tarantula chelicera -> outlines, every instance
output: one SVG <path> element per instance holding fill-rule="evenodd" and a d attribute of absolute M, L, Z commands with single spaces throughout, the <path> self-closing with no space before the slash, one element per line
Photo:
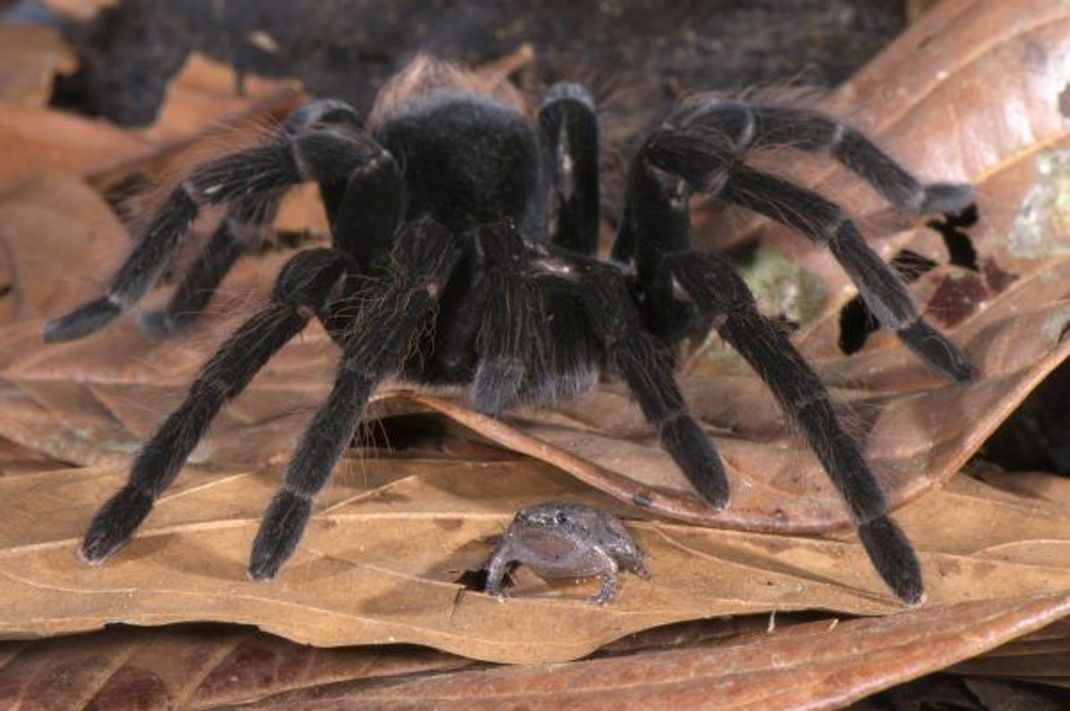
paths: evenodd
<path fill-rule="evenodd" d="M 674 378 L 674 344 L 699 328 L 714 328 L 761 376 L 804 436 L 844 498 L 870 559 L 897 597 L 914 604 L 924 596 L 919 563 L 908 540 L 889 516 L 886 498 L 859 445 L 838 422 L 826 389 L 780 329 L 760 314 L 745 283 L 725 259 L 693 249 L 689 228 L 689 197 L 697 191 L 771 217 L 830 249 L 857 286 L 870 310 L 924 361 L 952 381 L 969 381 L 975 374 L 969 361 L 952 342 L 921 319 L 901 279 L 883 263 L 842 208 L 813 192 L 745 164 L 746 151 L 775 143 L 828 154 L 863 178 L 896 208 L 920 213 L 960 211 L 974 200 L 969 185 L 922 184 L 857 131 L 814 111 L 699 97 L 674 110 L 647 134 L 631 164 L 618 234 L 608 263 L 595 259 L 600 222 L 599 119 L 589 91 L 569 82 L 549 87 L 532 124 L 517 93 L 504 81 L 481 78 L 427 58 L 419 58 L 385 85 L 366 121 L 345 103 L 323 99 L 297 110 L 265 143 L 194 166 L 166 198 L 104 296 L 46 325 L 47 341 L 79 338 L 102 327 L 141 300 L 171 261 L 202 206 L 227 205 L 226 217 L 163 311 L 148 314 L 144 325 L 167 334 L 189 323 L 249 242 L 248 235 L 271 218 L 285 189 L 305 181 L 317 181 L 331 226 L 333 247 L 303 250 L 290 260 L 277 278 L 271 300 L 243 324 L 204 365 L 188 394 L 135 459 L 128 481 L 95 515 L 80 551 L 85 561 L 100 562 L 126 542 L 173 480 L 223 404 L 240 393 L 263 365 L 313 318 L 319 318 L 342 352 L 333 388 L 297 443 L 281 489 L 267 508 L 251 553 L 250 576 L 270 579 L 296 548 L 317 496 L 353 436 L 372 391 L 389 376 L 424 384 L 467 384 L 477 409 L 497 414 L 519 403 L 545 403 L 581 395 L 607 370 L 621 375 L 665 447 L 704 500 L 717 509 L 729 505 L 729 483 L 714 443 L 690 413 Z"/>

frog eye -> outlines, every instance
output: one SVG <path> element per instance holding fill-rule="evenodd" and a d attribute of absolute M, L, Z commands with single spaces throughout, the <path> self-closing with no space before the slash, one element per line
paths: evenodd
<path fill-rule="evenodd" d="M 567 514 L 562 511 L 558 511 L 555 515 L 554 519 L 557 524 L 562 525 L 568 523 L 569 519 Z"/>

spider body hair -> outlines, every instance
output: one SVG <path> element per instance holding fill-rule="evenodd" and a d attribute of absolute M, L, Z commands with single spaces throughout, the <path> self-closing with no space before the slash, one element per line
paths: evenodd
<path fill-rule="evenodd" d="M 924 597 L 920 566 L 907 538 L 889 516 L 887 500 L 857 441 L 841 426 L 824 385 L 777 326 L 759 313 L 748 287 L 725 259 L 692 248 L 688 198 L 698 190 L 773 218 L 829 249 L 854 280 L 871 311 L 937 372 L 957 382 L 974 377 L 972 364 L 953 343 L 921 319 L 901 280 L 870 249 L 847 213 L 815 192 L 747 166 L 746 151 L 777 141 L 828 155 L 846 165 L 901 211 L 959 210 L 974 199 L 969 186 L 920 183 L 856 130 L 814 111 L 702 97 L 683 104 L 650 130 L 630 164 L 620 225 L 609 263 L 596 259 L 600 220 L 599 125 L 594 100 L 582 86 L 560 82 L 547 90 L 534 118 L 501 77 L 480 77 L 422 56 L 385 86 L 367 121 L 342 102 L 322 99 L 295 112 L 269 141 L 193 167 L 156 214 L 104 297 L 46 325 L 46 340 L 78 338 L 98 329 L 141 300 L 173 256 L 201 207 L 227 204 L 227 224 L 234 232 L 262 224 L 289 185 L 317 181 L 331 225 L 332 248 L 300 251 L 282 270 L 272 296 L 205 364 L 182 405 L 168 417 L 134 462 L 128 482 L 93 518 L 80 553 L 89 562 L 99 562 L 124 545 L 174 478 L 220 408 L 240 393 L 260 368 L 313 318 L 321 320 L 341 351 L 334 387 L 303 433 L 254 541 L 249 571 L 253 578 L 271 578 L 294 551 L 312 511 L 313 503 L 360 422 L 367 400 L 382 381 L 397 376 L 417 383 L 465 383 L 476 408 L 495 415 L 526 401 L 541 404 L 582 395 L 606 372 L 622 377 L 668 452 L 704 500 L 715 509 L 729 505 L 730 484 L 714 443 L 691 414 L 673 375 L 675 341 L 700 326 L 715 329 L 763 378 L 839 489 L 876 570 L 899 598 L 914 605 Z M 227 234 L 218 234 L 157 321 L 193 320 L 240 252 Z"/>

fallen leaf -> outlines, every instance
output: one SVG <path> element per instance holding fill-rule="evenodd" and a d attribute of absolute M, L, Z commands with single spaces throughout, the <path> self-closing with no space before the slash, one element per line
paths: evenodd
<path fill-rule="evenodd" d="M 944 0 L 907 0 L 905 11 L 908 21 L 912 22 L 916 21 L 927 12 Z"/>
<path fill-rule="evenodd" d="M 122 226 L 96 193 L 78 178 L 57 175 L 29 178 L 0 191 L 0 282 L 5 290 L 0 300 L 0 322 L 7 323 L 44 319 L 73 302 L 88 300 L 99 295 L 99 279 L 89 278 L 90 273 L 107 274 L 116 251 L 128 249 L 130 242 Z M 84 273 L 71 273 L 70 264 L 86 264 Z"/>
<path fill-rule="evenodd" d="M 158 342 L 147 340 L 134 323 L 121 324 L 109 337 L 64 344 L 57 348 L 41 349 L 41 323 L 31 322 L 2 329 L 0 343 L 0 369 L 6 374 L 0 392 L 6 411 L 0 415 L 0 436 L 58 459 L 82 464 L 125 463 L 151 435 L 162 416 L 178 405 L 204 356 L 216 347 L 235 322 L 224 304 L 246 303 L 264 295 L 264 285 L 269 285 L 281 262 L 277 260 L 248 260 L 228 283 L 228 292 L 215 303 L 220 327 L 214 336 Z M 211 433 L 195 451 L 190 461 L 256 464 L 275 461 L 290 448 L 293 439 L 323 397 L 337 355 L 326 336 L 313 327 L 308 335 L 295 340 L 275 358 L 244 396 L 218 416 Z M 248 308 L 236 308 L 239 316 Z"/>
<path fill-rule="evenodd" d="M 0 643 L 0 702 L 20 701 L 49 708 L 81 706 L 119 711 L 150 708 L 206 709 L 261 700 L 264 707 L 306 707 L 317 702 L 355 704 L 403 685 L 456 683 L 455 700 L 479 698 L 490 680 L 511 678 L 516 670 L 492 668 L 457 656 L 410 646 L 317 648 L 297 644 L 244 627 L 202 624 L 146 629 L 114 626 L 97 633 L 34 641 Z M 856 698 L 940 668 L 951 659 L 976 653 L 1066 612 L 1059 599 L 1041 600 L 1017 598 L 905 613 L 889 619 L 907 623 L 907 631 L 894 636 L 895 627 L 834 618 L 814 619 L 782 614 L 773 618 L 763 615 L 697 621 L 651 629 L 605 646 L 592 660 L 541 668 L 555 681 L 560 675 L 595 670 L 605 679 L 613 668 L 619 673 L 615 684 L 645 691 L 645 679 L 629 684 L 629 672 L 651 662 L 664 668 L 670 654 L 689 664 L 700 656 L 731 655 L 736 663 L 706 677 L 712 690 L 742 673 L 748 674 L 751 695 L 771 694 L 782 688 L 783 666 L 761 666 L 760 655 L 800 659 L 793 672 L 811 675 L 804 689 L 824 705 L 836 698 Z M 813 661 L 814 652 L 827 657 L 829 644 L 851 657 L 850 673 L 835 680 L 846 680 L 846 688 L 836 688 L 826 679 L 821 689 L 814 679 L 830 660 Z M 875 649 L 882 643 L 911 655 L 909 662 L 863 664 L 857 650 Z M 982 660 L 1052 634 L 1060 625 L 1059 621 L 976 657 Z M 983 619 L 985 633 L 950 639 L 948 633 L 968 615 Z M 540 708 L 562 707 L 571 701 L 567 688 L 540 696 Z M 710 699 L 720 707 L 735 698 L 736 689 Z M 59 674 L 65 679 L 62 685 L 51 683 Z M 921 653 L 927 643 L 944 642 Z M 469 690 L 460 684 L 476 681 Z"/>
<path fill-rule="evenodd" d="M 6 440 L 0 439 L 0 477 L 15 476 L 26 473 L 66 468 L 66 465 L 39 453 L 25 448 Z"/>
<path fill-rule="evenodd" d="M 0 703 L 13 703 L 14 699 L 48 708 L 88 707 L 122 711 L 128 708 L 214 709 L 227 704 L 245 703 L 291 691 L 323 689 L 340 682 L 374 681 L 384 678 L 446 673 L 485 666 L 465 658 L 410 645 L 322 648 L 302 645 L 246 627 L 205 623 L 148 628 L 113 626 L 99 632 L 41 640 L 0 642 Z M 701 621 L 652 629 L 609 644 L 598 653 L 604 657 L 724 640 L 767 628 L 766 615 Z M 778 629 L 803 622 L 786 613 L 777 620 Z M 51 682 L 61 674 L 66 682 L 60 687 Z"/>
<path fill-rule="evenodd" d="M 1070 687 L 1070 619 L 1063 619 L 1035 632 L 1001 646 L 987 653 L 965 661 L 950 668 L 949 672 L 963 675 L 1018 679 L 1024 681 Z"/>
<path fill-rule="evenodd" d="M 61 173 L 71 175 L 94 176 L 98 185 L 103 188 L 148 166 L 159 168 L 181 151 L 190 149 L 196 135 L 214 126 L 218 129 L 228 122 L 256 121 L 296 106 L 302 100 L 299 88 L 291 81 L 267 82 L 249 81 L 258 92 L 248 97 L 222 92 L 214 82 L 203 83 L 205 74 L 215 77 L 216 66 L 194 57 L 166 102 L 157 123 L 142 131 L 126 131 L 105 122 L 46 108 L 29 108 L 0 104 L 0 153 L 5 157 L 0 163 L 0 185 L 30 176 Z"/>
<path fill-rule="evenodd" d="M 324 645 L 419 643 L 477 659 L 523 662 L 575 659 L 631 632 L 679 621 L 720 615 L 819 608 L 850 614 L 883 614 L 903 609 L 885 590 L 853 534 L 822 538 L 744 533 L 656 521 L 632 521 L 630 530 L 648 554 L 653 580 L 625 577 L 619 599 L 602 609 L 583 600 L 598 584 L 545 583 L 521 569 L 515 596 L 504 603 L 457 585 L 462 571 L 478 567 L 490 551 L 484 539 L 501 531 L 520 507 L 551 499 L 577 500 L 628 515 L 628 509 L 539 462 L 350 458 L 324 495 L 296 554 L 273 583 L 252 582 L 244 575 L 249 549 L 262 511 L 278 483 L 278 469 L 206 471 L 189 468 L 160 500 L 133 542 L 99 569 L 79 563 L 74 552 L 92 512 L 125 478 L 125 470 L 102 468 L 47 472 L 0 479 L 0 620 L 0 635 L 10 638 L 36 637 L 97 629 L 109 622 L 152 624 L 207 620 L 251 624 L 296 641 Z M 1070 589 L 1070 525 L 1063 508 L 962 478 L 905 508 L 898 517 L 919 548 L 931 607 L 973 600 L 1066 592 Z"/>
<path fill-rule="evenodd" d="M 1070 597 L 1064 596 L 986 601 L 917 610 L 885 618 L 846 621 L 838 624 L 823 621 L 675 650 L 659 651 L 548 667 L 538 666 L 470 670 L 377 682 L 339 684 L 330 689 L 295 692 L 254 704 L 250 708 L 336 708 L 342 705 L 373 705 L 378 709 L 518 709 L 535 707 L 553 709 L 648 709 L 652 708 L 815 709 L 841 708 L 870 694 L 937 669 L 953 659 L 971 656 L 1070 612 Z"/>
<path fill-rule="evenodd" d="M 170 82 L 156 122 L 139 133 L 158 145 L 165 145 L 188 139 L 221 122 L 240 120 L 242 117 L 266 115 L 265 106 L 296 108 L 304 99 L 300 83 L 293 79 L 270 79 L 252 76 L 242 78 L 233 67 L 211 59 L 194 51 L 187 58 L 181 70 Z"/>
<path fill-rule="evenodd" d="M 72 74 L 77 68 L 77 60 L 57 29 L 36 25 L 0 22 L 0 103 L 12 106 L 27 107 L 44 107 L 51 96 L 54 74 Z"/>
<path fill-rule="evenodd" d="M 194 625 L 153 630 L 114 627 L 97 634 L 34 642 L 0 644 L 0 704 L 25 708 L 85 708 L 115 711 L 168 708 L 215 709 L 223 705 L 245 703 L 287 691 L 359 679 L 371 680 L 383 677 L 445 671 L 471 664 L 463 658 L 411 647 L 318 649 L 293 643 L 246 628 L 216 625 Z M 63 684 L 54 683 L 61 675 Z"/>
<path fill-rule="evenodd" d="M 154 148 L 149 142 L 102 121 L 94 120 L 48 109 L 11 107 L 0 104 L 0 154 L 5 157 L 0 163 L 0 183 L 9 183 L 24 177 L 47 173 L 84 174 L 104 170 L 150 153 Z"/>

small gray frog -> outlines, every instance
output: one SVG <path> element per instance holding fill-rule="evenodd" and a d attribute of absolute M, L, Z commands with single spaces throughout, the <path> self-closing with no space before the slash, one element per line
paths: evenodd
<path fill-rule="evenodd" d="M 644 564 L 644 553 L 635 543 L 619 519 L 612 514 L 577 503 L 547 502 L 520 510 L 507 530 L 500 538 L 496 549 L 486 565 L 487 572 L 486 593 L 503 597 L 502 581 L 511 563 L 525 564 L 541 577 L 548 579 L 600 576 L 603 584 L 599 593 L 588 600 L 602 606 L 615 598 L 618 586 L 617 571 L 623 568 L 647 580 L 651 576 Z"/>

